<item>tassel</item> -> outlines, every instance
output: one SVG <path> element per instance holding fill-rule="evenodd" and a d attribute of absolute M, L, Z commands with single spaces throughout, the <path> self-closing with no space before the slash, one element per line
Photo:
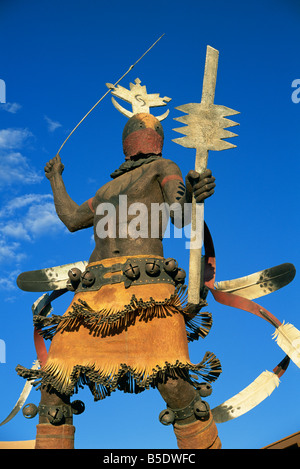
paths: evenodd
<path fill-rule="evenodd" d="M 276 330 L 272 338 L 275 339 L 278 345 L 291 359 L 300 369 L 300 331 L 293 326 L 293 325 L 288 323 L 286 324 L 282 323 Z"/>
<path fill-rule="evenodd" d="M 213 322 L 211 313 L 207 312 L 203 312 L 198 314 L 192 319 L 185 319 L 186 323 L 186 326 L 188 342 L 191 342 L 200 338 L 198 337 L 205 338 L 208 334 L 212 326 Z"/>
<path fill-rule="evenodd" d="M 222 423 L 240 416 L 249 411 L 259 404 L 273 392 L 278 387 L 280 382 L 278 376 L 274 373 L 269 371 L 265 371 L 258 376 L 252 383 L 240 392 L 222 404 L 213 409 L 212 412 L 214 419 L 216 423 Z"/>
<path fill-rule="evenodd" d="M 212 382 L 216 380 L 219 376 L 222 371 L 220 360 L 212 353 L 210 352 L 206 352 L 202 360 L 197 366 L 200 371 L 194 368 L 194 372 L 198 375 L 202 377 L 205 381 Z"/>

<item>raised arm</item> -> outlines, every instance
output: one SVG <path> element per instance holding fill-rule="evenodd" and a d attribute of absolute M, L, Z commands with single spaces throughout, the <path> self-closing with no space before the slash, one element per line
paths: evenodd
<path fill-rule="evenodd" d="M 56 210 L 58 216 L 68 229 L 72 232 L 93 226 L 94 215 L 90 206 L 89 201 L 84 202 L 81 206 L 73 201 L 67 192 L 62 178 L 62 174 L 65 166 L 62 164 L 60 156 L 57 155 L 47 163 L 45 167 L 45 176 L 49 179 L 54 197 L 54 202 Z"/>

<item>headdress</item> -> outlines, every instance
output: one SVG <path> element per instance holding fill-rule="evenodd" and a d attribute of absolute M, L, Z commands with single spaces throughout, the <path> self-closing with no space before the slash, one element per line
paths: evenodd
<path fill-rule="evenodd" d="M 129 90 L 119 85 L 115 87 L 107 83 L 107 85 L 111 90 L 112 95 L 125 101 L 132 105 L 132 112 L 126 109 L 118 103 L 114 97 L 112 98 L 113 106 L 129 119 L 124 128 L 122 139 L 124 153 L 127 161 L 144 155 L 161 155 L 164 136 L 162 127 L 160 122 L 168 116 L 169 109 L 163 114 L 156 117 L 149 112 L 151 107 L 165 106 L 171 99 L 167 97 L 162 98 L 157 94 L 148 94 L 145 86 L 141 86 L 141 79 L 135 78 L 135 84 L 131 83 Z"/>

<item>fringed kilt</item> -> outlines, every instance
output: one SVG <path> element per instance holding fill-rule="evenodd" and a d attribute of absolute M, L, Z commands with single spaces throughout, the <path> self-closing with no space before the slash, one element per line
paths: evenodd
<path fill-rule="evenodd" d="M 88 385 L 94 396 L 95 400 L 104 398 L 116 389 L 136 393 L 157 385 L 159 380 L 165 380 L 167 376 L 179 376 L 191 382 L 195 377 L 190 377 L 190 371 L 207 381 L 213 381 L 219 376 L 221 369 L 220 363 L 213 353 L 207 352 L 200 363 L 192 364 L 189 357 L 188 342 L 206 336 L 212 324 L 211 315 L 207 313 L 200 313 L 194 318 L 190 318 L 185 308 L 185 287 L 175 288 L 173 284 L 163 283 L 136 285 L 125 288 L 124 283 L 103 285 L 98 291 L 87 291 L 75 293 L 73 300 L 63 316 L 54 315 L 44 318 L 36 317 L 35 326 L 41 329 L 40 333 L 51 342 L 46 363 L 38 370 L 31 370 L 18 365 L 17 372 L 23 377 L 31 380 L 36 379 L 34 385 L 51 387 L 63 394 L 70 395 L 77 391 L 78 386 Z M 125 261 L 128 257 L 100 260 L 104 267 Z"/>

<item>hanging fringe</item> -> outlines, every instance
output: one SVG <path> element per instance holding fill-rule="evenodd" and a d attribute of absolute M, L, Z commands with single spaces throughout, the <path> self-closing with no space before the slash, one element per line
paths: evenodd
<path fill-rule="evenodd" d="M 287 324 L 282 323 L 275 331 L 273 335 L 273 339 L 275 339 L 278 345 L 290 358 L 300 369 L 300 331 L 296 327 L 291 324 L 287 323 Z"/>
<path fill-rule="evenodd" d="M 74 366 L 70 374 L 68 370 L 60 369 L 59 365 L 54 363 L 46 366 L 39 370 L 35 370 L 27 369 L 19 365 L 16 368 L 17 373 L 21 376 L 29 380 L 35 380 L 32 385 L 39 389 L 43 386 L 49 386 L 62 394 L 71 395 L 78 392 L 78 388 L 88 385 L 96 400 L 103 399 L 108 396 L 117 389 L 121 390 L 127 393 L 139 393 L 151 387 L 156 387 L 158 383 L 165 381 L 167 376 L 174 377 L 180 377 L 193 383 L 189 374 L 190 370 L 203 380 L 211 382 L 216 380 L 222 371 L 220 362 L 213 353 L 207 352 L 200 364 L 182 363 L 177 360 L 174 364 L 166 362 L 164 366 L 157 365 L 151 370 L 134 368 L 121 363 L 118 367 L 112 368 L 106 367 L 105 370 L 96 369 L 94 365 L 85 366 L 81 365 Z"/>
<path fill-rule="evenodd" d="M 215 381 L 219 376 L 222 371 L 220 360 L 211 352 L 206 352 L 203 358 L 203 360 L 196 366 L 200 367 L 201 371 L 200 373 L 197 373 L 197 370 L 195 370 L 196 374 L 200 377 L 206 381 L 211 382 Z"/>
<path fill-rule="evenodd" d="M 86 301 L 80 300 L 72 305 L 72 310 L 65 316 L 53 315 L 49 317 L 34 316 L 34 325 L 45 339 L 52 339 L 56 332 L 77 330 L 82 325 L 89 328 L 91 332 L 96 336 L 104 336 L 121 331 L 134 324 L 136 320 L 147 322 L 153 318 L 164 318 L 173 314 L 180 313 L 184 315 L 187 333 L 187 337 L 189 342 L 203 338 L 208 334 L 212 325 L 212 316 L 209 312 L 197 313 L 194 317 L 190 317 L 186 304 L 187 300 L 186 286 L 179 286 L 171 296 L 163 301 L 158 302 L 151 297 L 148 301 L 138 300 L 134 294 L 129 304 L 124 306 L 121 311 L 117 311 L 110 309 L 104 309 L 96 311 L 91 308 Z M 203 305 L 207 305 L 205 300 L 199 306 L 199 311 Z"/>
<path fill-rule="evenodd" d="M 207 352 L 201 362 L 195 365 L 188 361 L 182 362 L 178 360 L 174 363 L 165 362 L 161 361 L 152 368 L 148 363 L 137 367 L 129 366 L 125 363 L 106 364 L 102 369 L 95 362 L 84 362 L 79 365 L 75 364 L 62 364 L 54 359 L 49 359 L 43 367 L 35 372 L 18 365 L 16 369 L 19 375 L 29 380 L 36 380 L 33 384 L 38 389 L 45 386 L 53 388 L 60 393 L 70 395 L 86 385 L 90 388 L 95 400 L 103 399 L 118 389 L 128 393 L 139 393 L 150 387 L 156 387 L 159 382 L 163 382 L 169 377 L 180 377 L 195 385 L 194 378 L 210 382 L 216 380 L 221 372 L 221 364 L 214 354 Z M 184 317 L 188 341 L 196 340 L 207 335 L 212 325 L 212 317 L 210 313 L 199 313 L 200 309 L 207 304 L 204 300 L 198 306 L 196 310 L 190 311 L 187 302 L 186 286 L 178 286 L 170 297 L 158 302 L 152 296 L 147 302 L 133 295 L 129 303 L 119 311 L 106 308 L 96 311 L 85 301 L 79 299 L 64 316 L 53 315 L 49 317 L 34 317 L 35 327 L 39 329 L 44 338 L 52 339 L 56 333 L 65 331 L 72 332 L 82 327 L 88 328 L 89 332 L 95 336 L 106 336 L 121 332 L 138 321 L 149 321 L 154 318 L 166 318 L 180 313 Z M 190 372 L 194 373 L 193 378 Z"/>
<path fill-rule="evenodd" d="M 208 334 L 212 326 L 213 322 L 212 318 L 212 314 L 208 312 L 197 313 L 199 314 L 195 318 L 191 319 L 186 319 L 186 326 L 188 342 L 191 342 L 200 338 L 198 337 L 205 338 Z"/>

